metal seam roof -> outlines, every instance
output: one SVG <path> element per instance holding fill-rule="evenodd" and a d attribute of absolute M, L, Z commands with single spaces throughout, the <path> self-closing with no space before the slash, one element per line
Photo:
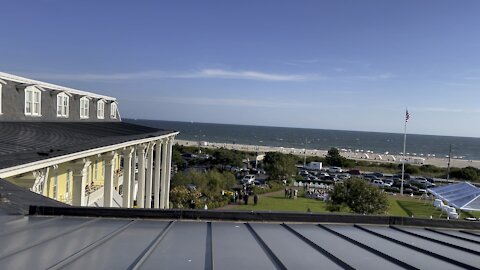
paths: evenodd
<path fill-rule="evenodd" d="M 412 227 L 392 227 L 373 225 L 315 224 L 194 221 L 71 217 L 63 217 L 59 219 L 54 217 L 28 216 L 0 223 L 0 230 L 8 233 L 0 235 L 0 241 L 11 244 L 0 246 L 0 267 L 6 269 L 31 269 L 32 265 L 40 269 L 88 269 L 92 267 L 100 269 L 150 269 L 154 266 L 164 269 L 223 269 L 227 264 L 230 269 L 245 269 L 246 264 L 252 269 L 290 269 L 294 266 L 304 269 L 333 268 L 346 269 L 369 269 L 390 267 L 388 269 L 423 269 L 430 262 L 432 266 L 436 263 L 438 269 L 478 269 L 479 265 L 471 264 L 479 256 L 457 246 L 442 242 L 435 243 L 440 248 L 454 248 L 463 258 L 450 258 L 443 255 L 445 251 L 440 252 L 436 249 L 428 250 L 390 237 L 397 229 L 404 230 Z M 393 253 L 386 245 L 393 247 L 399 245 L 420 255 L 405 260 L 400 249 Z M 363 240 L 354 240 L 345 233 L 357 235 L 357 230 L 368 237 Z M 480 240 L 479 231 L 469 231 L 473 240 Z M 436 229 L 455 240 L 447 232 L 459 232 L 459 230 Z M 262 252 L 249 253 L 245 248 L 255 247 Z M 476 252 L 480 251 L 480 244 L 472 242 Z M 22 230 L 11 231 L 12 222 Z M 324 235 L 336 241 L 320 241 Z M 225 249 L 224 243 L 228 243 L 234 249 Z M 412 234 L 413 239 L 420 239 L 418 234 Z M 381 261 L 391 262 L 394 267 L 389 266 Z M 354 257 L 362 250 L 363 257 Z"/>

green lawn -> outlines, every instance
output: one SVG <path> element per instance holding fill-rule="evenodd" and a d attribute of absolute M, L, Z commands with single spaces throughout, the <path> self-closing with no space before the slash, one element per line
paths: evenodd
<path fill-rule="evenodd" d="M 389 200 L 390 208 L 387 214 L 394 216 L 410 216 L 422 218 L 430 218 L 431 215 L 434 219 L 440 217 L 441 212 L 434 207 L 433 206 L 431 201 L 426 201 L 413 198 L 407 198 L 409 197 L 401 198 L 395 197 L 390 195 Z"/>
<path fill-rule="evenodd" d="M 303 191 L 299 191 L 299 196 L 297 200 L 286 198 L 284 198 L 284 191 L 273 193 L 259 196 L 259 203 L 255 206 L 253 204 L 253 198 L 250 198 L 248 205 L 231 205 L 227 208 L 234 210 L 242 210 L 249 211 L 253 210 L 270 211 L 291 211 L 306 212 L 309 208 L 311 212 L 322 213 L 328 212 L 325 207 L 325 203 L 318 200 L 303 198 Z M 434 208 L 431 201 L 420 200 L 417 198 L 394 196 L 388 196 L 389 208 L 387 214 L 393 216 L 411 216 L 421 218 L 440 218 L 441 212 Z M 471 216 L 480 217 L 480 212 L 476 212 L 468 213 L 462 212 L 460 218 L 470 217 Z M 441 218 L 445 218 L 445 214 L 443 214 Z"/>
<path fill-rule="evenodd" d="M 309 199 L 303 197 L 303 192 L 299 192 L 299 197 L 295 200 L 284 197 L 284 191 L 276 192 L 275 193 L 259 197 L 258 205 L 254 206 L 253 203 L 253 198 L 250 197 L 248 205 L 237 205 L 232 207 L 231 209 L 240 210 L 255 210 L 278 211 L 290 211 L 307 212 L 308 207 L 313 212 L 328 212 L 325 208 L 325 203 L 317 200 Z"/>

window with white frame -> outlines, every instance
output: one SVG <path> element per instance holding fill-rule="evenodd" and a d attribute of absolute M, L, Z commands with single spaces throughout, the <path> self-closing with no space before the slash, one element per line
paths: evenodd
<path fill-rule="evenodd" d="M 105 101 L 101 100 L 100 99 L 97 103 L 97 118 L 100 119 L 104 119 L 104 115 Z"/>
<path fill-rule="evenodd" d="M 110 118 L 112 119 L 116 119 L 117 113 L 117 104 L 114 102 L 112 102 L 110 108 Z"/>
<path fill-rule="evenodd" d="M 105 118 L 105 101 L 101 100 L 97 101 L 97 117 L 98 119 L 102 119 Z"/>
<path fill-rule="evenodd" d="M 86 97 L 82 97 L 80 100 L 80 118 L 83 119 L 88 119 L 89 117 L 89 99 Z"/>
<path fill-rule="evenodd" d="M 57 95 L 57 117 L 68 117 L 69 115 L 69 96 L 66 94 L 62 92 Z"/>
<path fill-rule="evenodd" d="M 28 86 L 30 87 L 25 88 L 25 115 L 36 116 L 41 116 L 41 91 L 33 86 Z"/>

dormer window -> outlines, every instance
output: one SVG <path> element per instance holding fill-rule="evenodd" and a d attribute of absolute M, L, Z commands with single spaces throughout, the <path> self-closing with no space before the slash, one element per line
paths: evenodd
<path fill-rule="evenodd" d="M 103 100 L 99 100 L 97 103 L 97 118 L 100 119 L 104 119 L 104 115 L 105 101 Z"/>
<path fill-rule="evenodd" d="M 83 119 L 88 119 L 89 117 L 89 99 L 86 97 L 82 97 L 80 100 L 80 118 Z"/>
<path fill-rule="evenodd" d="M 34 86 L 30 86 L 25 88 L 25 115 L 32 116 L 41 116 L 41 91 L 35 87 Z"/>
<path fill-rule="evenodd" d="M 117 104 L 114 102 L 112 102 L 110 108 L 110 118 L 112 119 L 116 119 L 117 117 Z"/>
<path fill-rule="evenodd" d="M 66 94 L 62 92 L 57 95 L 57 117 L 64 117 L 68 118 L 69 114 L 69 96 Z"/>

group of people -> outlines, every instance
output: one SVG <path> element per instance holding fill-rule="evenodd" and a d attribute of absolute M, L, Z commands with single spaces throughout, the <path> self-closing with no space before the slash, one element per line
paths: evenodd
<path fill-rule="evenodd" d="M 248 205 L 249 197 L 253 195 L 253 199 L 254 205 L 257 205 L 258 201 L 258 195 L 252 192 L 253 191 L 244 190 L 246 191 L 240 190 L 242 191 L 235 191 L 235 193 L 233 195 L 233 202 L 236 203 L 243 201 L 245 205 Z"/>
<path fill-rule="evenodd" d="M 296 189 L 289 188 L 285 188 L 285 198 L 296 199 L 297 199 L 298 195 L 298 190 Z"/>
<path fill-rule="evenodd" d="M 312 188 L 311 189 L 307 189 L 305 192 L 305 197 L 308 198 L 323 200 L 326 200 L 328 197 L 328 190 L 324 189 L 320 189 Z"/>

